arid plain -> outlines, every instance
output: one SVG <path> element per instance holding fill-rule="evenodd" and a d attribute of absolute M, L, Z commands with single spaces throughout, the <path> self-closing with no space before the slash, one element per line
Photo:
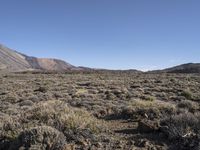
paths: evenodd
<path fill-rule="evenodd" d="M 1 73 L 0 82 L 0 149 L 50 149 L 55 150 L 66 149 L 90 149 L 94 150 L 115 149 L 144 149 L 154 150 L 177 149 L 189 149 L 198 150 L 200 147 L 200 91 L 200 78 L 199 74 L 144 73 L 131 71 L 90 71 L 86 72 L 76 71 L 66 73 L 34 72 L 10 73 Z"/>

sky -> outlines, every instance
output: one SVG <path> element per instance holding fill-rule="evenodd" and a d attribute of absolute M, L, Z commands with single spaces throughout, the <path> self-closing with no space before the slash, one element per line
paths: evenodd
<path fill-rule="evenodd" d="M 96 68 L 117 69 L 132 69 L 149 70 L 160 69 L 184 63 L 194 62 L 200 62 L 200 0 L 0 0 L 0 43 L 25 54 L 43 58 L 50 57 L 62 59 L 76 66 L 83 66 Z"/>

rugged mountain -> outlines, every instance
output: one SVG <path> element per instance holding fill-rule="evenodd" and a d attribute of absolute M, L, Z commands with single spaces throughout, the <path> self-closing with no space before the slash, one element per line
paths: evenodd
<path fill-rule="evenodd" d="M 44 58 L 40 58 L 32 57 L 25 55 L 6 47 L 2 45 L 0 45 L 0 70 L 9 71 L 18 71 L 35 70 L 39 70 L 58 71 L 75 70 L 79 70 L 79 68 L 72 65 L 63 61 L 58 59 Z"/>
<path fill-rule="evenodd" d="M 188 64 L 184 64 L 173 67 L 158 71 L 156 72 L 160 72 L 173 73 L 200 73 L 200 63 L 186 63 Z"/>

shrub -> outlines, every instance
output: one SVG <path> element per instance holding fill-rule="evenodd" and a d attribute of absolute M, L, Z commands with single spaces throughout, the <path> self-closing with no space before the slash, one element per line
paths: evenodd
<path fill-rule="evenodd" d="M 32 109 L 26 112 L 26 119 L 30 120 L 31 121 L 39 121 L 39 123 L 42 123 L 46 125 L 52 126 L 61 131 L 66 130 L 74 130 L 74 131 L 78 129 L 88 129 L 93 132 L 97 133 L 99 132 L 101 128 L 102 122 L 99 121 L 89 113 L 85 110 L 76 108 L 70 107 L 65 103 L 60 101 L 55 101 L 51 100 L 53 101 L 48 101 L 39 103 L 35 105 Z"/>
<path fill-rule="evenodd" d="M 51 127 L 47 126 L 38 126 L 24 131 L 21 133 L 20 134 L 16 141 L 11 145 L 10 150 L 15 149 L 32 149 L 47 150 L 45 149 L 54 150 L 60 150 L 64 149 L 64 148 L 66 141 L 65 142 L 65 137 L 62 133 L 55 129 Z"/>
<path fill-rule="evenodd" d="M 157 119 L 167 115 L 171 115 L 175 113 L 176 111 L 174 106 L 166 103 L 161 103 L 154 101 L 150 101 L 134 100 L 128 104 L 128 107 L 122 107 L 119 115 L 125 119 L 128 118 L 137 119 L 141 119 L 145 117 L 146 118 L 153 119 Z"/>
<path fill-rule="evenodd" d="M 167 136 L 169 140 L 174 142 L 178 147 L 178 149 L 183 149 L 183 147 L 187 149 L 197 149 L 200 145 L 200 114 L 185 113 L 186 114 L 181 114 L 172 116 L 162 120 L 161 122 L 161 126 L 163 126 L 164 126 L 164 128 L 162 127 L 161 130 Z"/>
<path fill-rule="evenodd" d="M 190 111 L 191 112 L 195 112 L 196 109 L 198 109 L 198 105 L 195 103 L 191 101 L 187 100 L 183 100 L 177 104 L 177 108 L 186 109 Z"/>
<path fill-rule="evenodd" d="M 0 114 L 0 121 L 1 119 L 0 124 L 0 149 L 8 149 L 10 145 L 10 143 L 12 143 L 17 137 L 20 132 L 21 128 L 20 124 L 17 119 L 18 118 L 14 118 L 8 115 L 1 113 Z"/>
<path fill-rule="evenodd" d="M 181 95 L 185 97 L 187 99 L 191 100 L 193 97 L 193 95 L 191 91 L 187 89 L 188 90 L 183 90 Z"/>
<path fill-rule="evenodd" d="M 147 96 L 145 95 L 141 97 L 142 99 L 148 101 L 152 101 L 152 102 L 156 100 L 156 98 L 152 96 Z"/>

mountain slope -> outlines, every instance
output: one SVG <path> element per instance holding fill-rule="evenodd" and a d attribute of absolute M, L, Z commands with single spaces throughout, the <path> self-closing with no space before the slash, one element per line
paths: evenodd
<path fill-rule="evenodd" d="M 200 73 L 200 63 L 186 63 L 188 64 L 184 64 L 170 68 L 165 69 L 160 72 L 175 73 Z"/>
<path fill-rule="evenodd" d="M 46 58 L 42 58 L 30 57 L 8 48 L 2 45 L 0 45 L 0 70 L 9 71 L 22 71 L 39 69 L 39 70 L 58 71 L 75 70 L 79 69 L 78 68 L 64 61 L 57 59 Z"/>
<path fill-rule="evenodd" d="M 55 71 L 59 71 L 78 70 L 106 70 L 104 69 L 94 69 L 83 67 L 76 67 L 62 60 L 50 58 L 41 58 L 31 57 L 13 50 L 4 46 L 0 44 L 0 71 L 8 71 L 15 72 L 19 71 L 36 70 Z M 160 73 L 164 72 L 169 73 L 200 73 L 200 63 L 187 63 L 189 64 L 185 64 L 162 70 L 149 71 L 152 73 Z M 139 72 L 137 69 L 136 72 Z"/>
<path fill-rule="evenodd" d="M 46 58 L 40 58 L 30 57 L 26 57 L 27 62 L 28 61 L 32 68 L 36 69 L 45 70 L 53 71 L 57 71 L 72 70 L 76 68 L 76 67 L 68 63 L 67 63 L 64 61 L 58 59 Z"/>
<path fill-rule="evenodd" d="M 0 70 L 17 71 L 26 70 L 31 69 L 31 67 L 29 63 L 24 56 L 2 45 L 0 45 Z"/>

